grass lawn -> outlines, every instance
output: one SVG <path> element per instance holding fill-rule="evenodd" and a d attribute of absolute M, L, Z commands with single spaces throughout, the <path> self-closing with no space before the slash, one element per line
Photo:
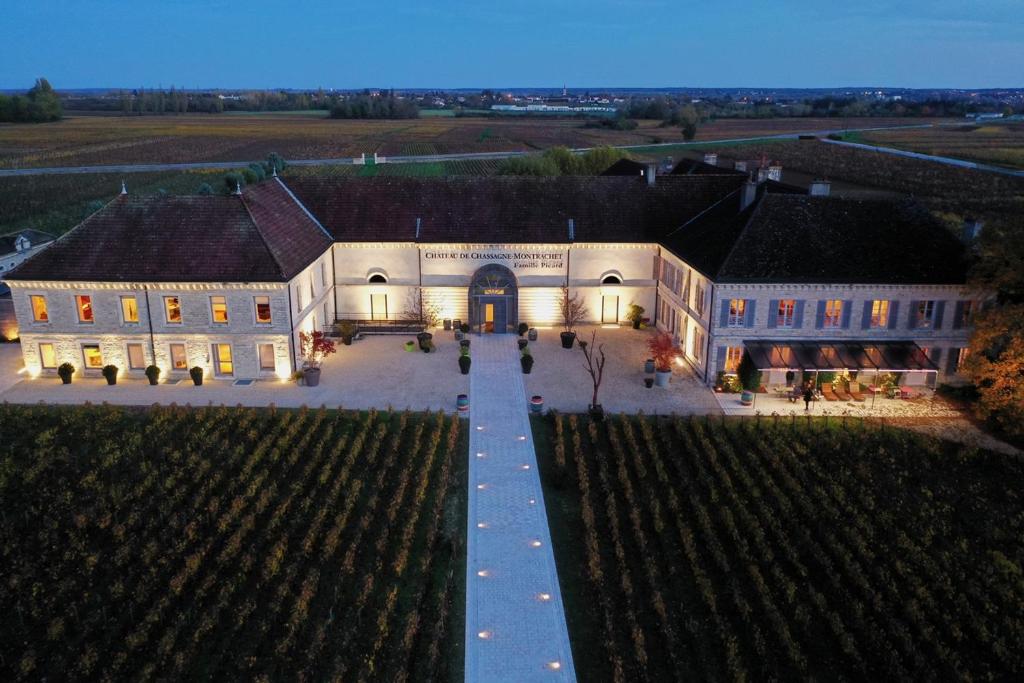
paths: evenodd
<path fill-rule="evenodd" d="M 466 438 L 456 417 L 411 413 L 178 407 L 138 410 L 91 406 L 64 408 L 0 406 L 0 611 L 0 677 L 4 680 L 413 680 L 462 681 Z"/>
<path fill-rule="evenodd" d="M 739 680 L 885 680 L 1018 679 L 1024 669 L 1024 510 L 1022 459 L 976 451 L 908 432 L 850 424 L 745 422 L 680 418 L 616 417 L 598 426 L 584 417 L 550 416 L 533 421 L 548 512 L 579 681 Z"/>

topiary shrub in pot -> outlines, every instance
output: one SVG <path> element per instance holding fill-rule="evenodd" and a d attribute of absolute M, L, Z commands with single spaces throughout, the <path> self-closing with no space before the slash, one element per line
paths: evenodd
<path fill-rule="evenodd" d="M 521 354 L 521 367 L 524 374 L 530 374 L 531 371 L 534 364 L 534 359 L 528 348 L 523 348 Z"/>
<path fill-rule="evenodd" d="M 460 350 L 460 355 L 458 359 L 458 363 L 461 374 L 468 375 L 471 367 L 471 360 L 468 347 L 462 347 Z"/>
<path fill-rule="evenodd" d="M 194 366 L 189 370 L 189 374 L 195 386 L 202 386 L 203 382 L 204 371 L 202 367 L 198 366 Z"/>
<path fill-rule="evenodd" d="M 530 328 L 528 324 L 524 322 L 520 322 L 518 326 L 518 335 L 521 337 L 528 332 Z"/>
<path fill-rule="evenodd" d="M 528 342 L 528 340 L 524 339 L 518 339 L 517 342 L 518 349 L 521 350 L 527 348 Z"/>
<path fill-rule="evenodd" d="M 102 368 L 101 373 L 106 380 L 108 385 L 117 385 L 118 366 L 109 363 Z"/>
<path fill-rule="evenodd" d="M 338 335 L 342 340 L 343 345 L 351 345 L 354 337 L 357 331 L 356 325 L 350 322 L 344 322 L 337 325 L 336 327 Z"/>
<path fill-rule="evenodd" d="M 460 331 L 464 334 L 468 334 L 470 331 L 470 325 L 467 323 L 462 323 L 460 326 Z"/>
<path fill-rule="evenodd" d="M 743 388 L 740 401 L 742 405 L 752 405 L 754 398 L 754 394 L 760 386 L 761 382 L 761 373 L 758 369 L 747 351 L 744 352 L 737 370 L 738 379 Z"/>
<path fill-rule="evenodd" d="M 75 372 L 75 367 L 70 363 L 64 362 L 58 368 L 57 373 L 63 384 L 71 384 L 73 375 Z"/>
<path fill-rule="evenodd" d="M 159 378 L 161 371 L 159 367 L 155 365 L 149 365 L 145 370 L 145 374 L 149 382 L 149 384 L 154 386 L 158 384 Z"/>
<path fill-rule="evenodd" d="M 628 307 L 625 319 L 631 322 L 634 330 L 639 330 L 642 322 L 643 322 L 643 316 L 645 309 L 637 304 L 631 303 Z"/>

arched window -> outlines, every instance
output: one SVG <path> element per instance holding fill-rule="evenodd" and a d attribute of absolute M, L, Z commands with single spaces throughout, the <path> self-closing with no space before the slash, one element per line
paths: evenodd
<path fill-rule="evenodd" d="M 601 284 L 608 285 L 612 285 L 621 284 L 622 280 L 620 276 L 616 274 L 607 274 L 601 279 Z"/>
<path fill-rule="evenodd" d="M 377 272 L 370 275 L 368 279 L 368 283 L 373 284 L 383 284 L 388 282 L 387 277 L 382 273 Z"/>

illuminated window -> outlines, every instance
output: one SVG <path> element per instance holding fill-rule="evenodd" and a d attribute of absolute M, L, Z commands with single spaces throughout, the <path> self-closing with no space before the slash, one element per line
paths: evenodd
<path fill-rule="evenodd" d="M 91 296 L 85 295 L 79 295 L 75 297 L 76 299 L 76 305 L 79 323 L 93 323 L 94 321 L 93 310 L 91 302 Z"/>
<path fill-rule="evenodd" d="M 82 346 L 84 365 L 85 369 L 101 369 L 104 365 L 100 348 L 97 344 L 86 344 Z"/>
<path fill-rule="evenodd" d="M 872 300 L 870 320 L 870 328 L 875 329 L 888 327 L 889 321 L 890 302 L 887 300 Z"/>
<path fill-rule="evenodd" d="M 384 294 L 371 294 L 371 320 L 387 320 L 387 296 Z"/>
<path fill-rule="evenodd" d="M 934 307 L 935 301 L 921 301 L 917 302 L 917 306 L 915 320 L 915 328 L 922 329 L 927 329 L 933 326 Z"/>
<path fill-rule="evenodd" d="M 703 288 L 700 283 L 695 285 L 694 310 L 697 312 L 698 316 L 703 316 L 705 301 L 705 293 Z"/>
<path fill-rule="evenodd" d="M 221 376 L 228 376 L 233 375 L 233 368 L 232 349 L 230 344 L 221 344 L 213 344 L 213 351 L 215 374 Z"/>
<path fill-rule="evenodd" d="M 777 314 L 776 326 L 782 328 L 791 328 L 794 326 L 795 300 L 790 299 L 788 300 L 779 300 Z"/>
<path fill-rule="evenodd" d="M 40 295 L 32 295 L 30 298 L 34 322 L 48 322 L 48 313 L 46 300 L 44 296 Z"/>
<path fill-rule="evenodd" d="M 842 316 L 843 300 L 836 300 L 826 300 L 824 312 L 823 327 L 828 328 L 841 328 Z"/>
<path fill-rule="evenodd" d="M 257 324 L 272 324 L 272 316 L 269 296 L 254 296 L 255 318 Z"/>
<path fill-rule="evenodd" d="M 56 355 L 53 343 L 40 343 L 39 348 L 41 367 L 45 369 L 52 369 L 57 367 Z"/>
<path fill-rule="evenodd" d="M 169 345 L 169 350 L 172 370 L 184 371 L 188 369 L 186 349 L 185 344 L 175 343 Z"/>
<path fill-rule="evenodd" d="M 141 370 L 146 368 L 144 353 L 142 344 L 134 343 L 127 344 L 128 367 L 132 370 Z"/>
<path fill-rule="evenodd" d="M 743 349 L 742 347 L 726 347 L 726 355 L 724 368 L 725 372 L 732 373 L 737 371 L 742 357 Z"/>
<path fill-rule="evenodd" d="M 228 324 L 228 312 L 226 300 L 226 297 L 222 296 L 211 296 L 210 298 L 211 314 L 213 323 L 218 324 Z"/>
<path fill-rule="evenodd" d="M 275 350 L 273 344 L 258 344 L 258 352 L 260 367 L 260 371 L 273 371 L 276 369 Z"/>
<path fill-rule="evenodd" d="M 171 324 L 182 324 L 182 315 L 180 298 L 176 296 L 169 296 L 164 298 L 166 323 Z"/>
<path fill-rule="evenodd" d="M 742 299 L 731 299 L 729 302 L 729 308 L 727 322 L 727 327 L 743 327 L 745 324 L 746 310 L 746 300 Z"/>
<path fill-rule="evenodd" d="M 963 370 L 964 364 L 968 357 L 970 352 L 970 349 L 966 347 L 957 350 L 957 355 L 955 369 L 955 373 L 961 373 Z"/>
<path fill-rule="evenodd" d="M 121 296 L 121 308 L 124 323 L 139 323 L 137 300 L 135 296 Z"/>

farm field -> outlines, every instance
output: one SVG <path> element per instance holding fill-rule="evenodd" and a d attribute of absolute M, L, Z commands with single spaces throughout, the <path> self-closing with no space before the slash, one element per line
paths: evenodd
<path fill-rule="evenodd" d="M 0 576 L 0 678 L 7 681 L 52 680 L 461 680 L 463 606 L 466 442 L 457 417 L 387 412 L 168 407 L 137 410 L 87 406 L 64 409 L 0 406 Z"/>
<path fill-rule="evenodd" d="M 1024 122 L 994 125 L 965 125 L 901 131 L 875 131 L 858 134 L 859 141 L 917 152 L 952 157 L 1024 170 Z"/>
<path fill-rule="evenodd" d="M 579 680 L 592 681 L 737 680 L 1018 680 L 1024 668 L 1024 505 L 1020 485 L 1024 471 L 1022 459 L 979 452 L 904 431 L 853 424 L 784 423 L 620 416 L 599 425 L 584 417 L 549 416 L 534 422 L 535 441 L 542 447 L 541 473 Z"/>
<path fill-rule="evenodd" d="M 155 117 L 69 116 L 60 122 L 28 125 L 0 125 L 0 168 L 96 165 L 123 163 L 177 163 L 201 161 L 248 161 L 265 158 L 269 152 L 277 152 L 287 159 L 336 158 L 368 154 L 399 155 L 542 150 L 553 146 L 586 147 L 605 145 L 638 145 L 682 140 L 680 127 L 662 127 L 659 121 L 642 120 L 635 131 L 617 131 L 586 127 L 581 119 L 450 117 L 433 116 L 410 120 L 333 120 L 304 113 L 191 115 Z M 697 140 L 773 134 L 806 130 L 912 124 L 921 121 L 909 119 L 806 119 L 732 119 L 710 122 L 699 127 Z"/>

